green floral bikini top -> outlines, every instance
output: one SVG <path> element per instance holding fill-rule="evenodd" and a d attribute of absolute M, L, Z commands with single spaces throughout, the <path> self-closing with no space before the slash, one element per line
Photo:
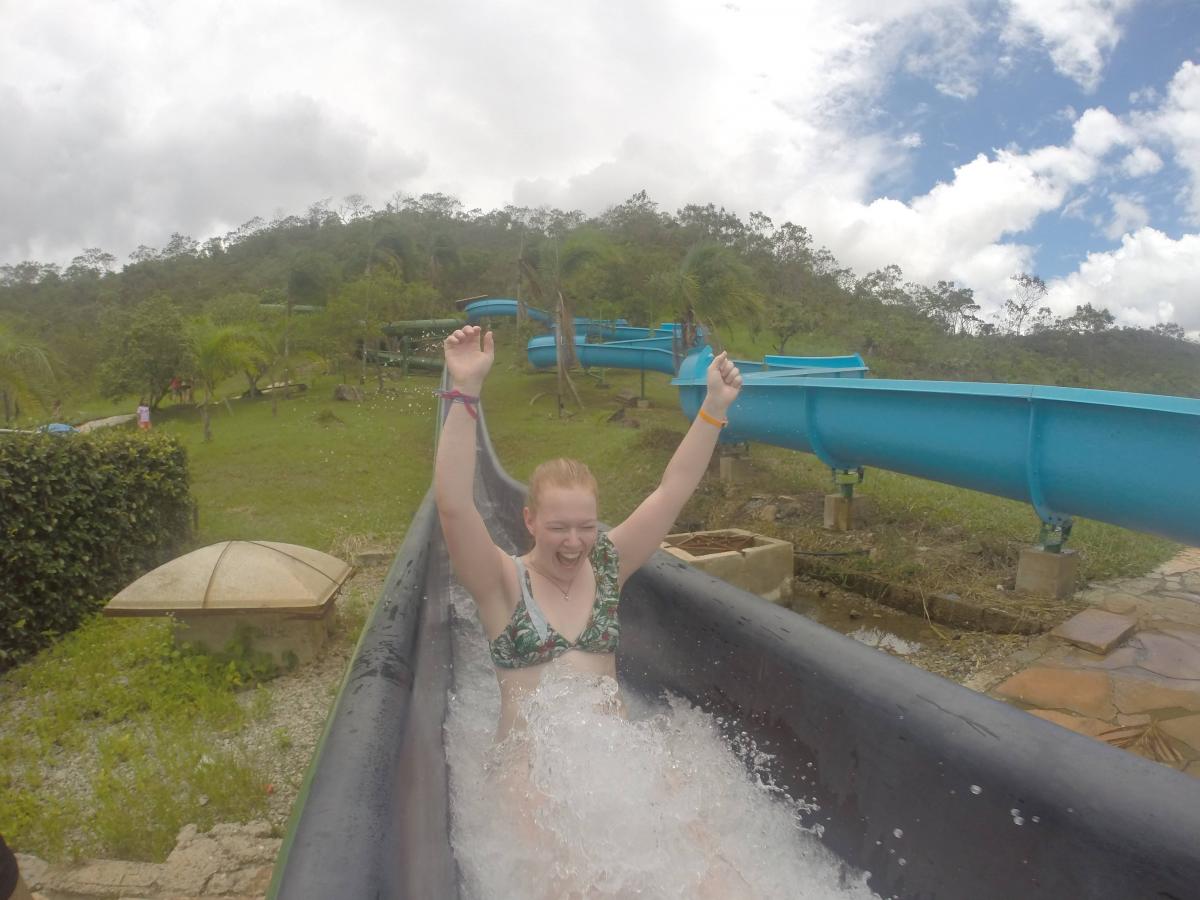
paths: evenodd
<path fill-rule="evenodd" d="M 551 627 L 533 597 L 529 574 L 521 560 L 513 556 L 522 595 L 506 628 L 493 640 L 489 642 L 491 658 L 496 666 L 502 668 L 521 668 L 546 663 L 573 649 L 594 653 L 614 653 L 619 643 L 618 605 L 619 601 L 619 566 L 617 550 L 605 532 L 600 532 L 589 557 L 595 576 L 596 590 L 591 617 L 576 640 L 572 643 Z"/>

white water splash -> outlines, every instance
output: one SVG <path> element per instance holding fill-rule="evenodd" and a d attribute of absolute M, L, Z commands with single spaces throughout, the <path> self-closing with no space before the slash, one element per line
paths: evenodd
<path fill-rule="evenodd" d="M 873 898 L 862 875 L 849 871 L 802 824 L 801 817 L 812 808 L 788 797 L 772 784 L 767 767 L 771 758 L 746 738 L 729 746 L 712 717 L 678 699 L 653 708 L 626 694 L 630 718 L 612 714 L 617 685 L 611 678 L 579 675 L 562 665 L 550 664 L 537 689 L 521 703 L 528 728 L 495 746 L 492 739 L 499 714 L 499 691 L 472 603 L 456 587 L 453 593 L 455 681 L 446 726 L 452 809 L 452 841 L 463 878 L 463 896 L 472 900 L 543 897 L 748 898 Z"/>

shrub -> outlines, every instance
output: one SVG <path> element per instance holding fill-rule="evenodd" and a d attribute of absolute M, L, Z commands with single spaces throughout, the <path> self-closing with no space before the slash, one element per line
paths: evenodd
<path fill-rule="evenodd" d="M 193 506 L 190 498 L 186 453 L 176 439 L 163 435 L 111 432 L 92 435 L 5 435 L 0 442 L 0 641 L 0 671 L 68 631 L 131 580 L 177 554 L 190 538 Z"/>

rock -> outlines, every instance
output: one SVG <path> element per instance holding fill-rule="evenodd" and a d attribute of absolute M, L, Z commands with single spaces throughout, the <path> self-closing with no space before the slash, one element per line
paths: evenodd
<path fill-rule="evenodd" d="M 1090 608 L 1077 614 L 1051 631 L 1051 635 L 1088 651 L 1101 655 L 1106 655 L 1134 630 L 1136 622 L 1135 618 L 1120 615 L 1100 609 Z"/>
<path fill-rule="evenodd" d="M 1123 670 L 1111 674 L 1114 690 L 1114 701 L 1120 713 L 1131 714 L 1170 709 L 1183 709 L 1193 712 L 1200 712 L 1200 684 L 1168 679 L 1135 670 Z"/>
<path fill-rule="evenodd" d="M 1160 720 L 1159 726 L 1162 731 L 1185 744 L 1191 749 L 1192 753 L 1200 753 L 1200 715 L 1191 715 L 1165 720 Z"/>
<path fill-rule="evenodd" d="M 396 555 L 395 551 L 379 549 L 371 549 L 357 552 L 352 556 L 352 564 L 357 568 L 365 568 L 380 565 L 384 565 L 390 563 Z"/>
<path fill-rule="evenodd" d="M 1035 666 L 1018 673 L 999 685 L 994 692 L 1000 696 L 1044 709 L 1069 711 L 1093 718 L 1110 719 L 1116 714 L 1111 698 L 1113 689 L 1107 672 L 1099 671 L 1082 671 Z M 1131 712 L 1140 710 L 1121 710 Z"/>
<path fill-rule="evenodd" d="M 345 401 L 362 402 L 362 394 L 359 388 L 351 385 L 339 384 L 334 389 L 332 398 L 336 401 Z"/>
<path fill-rule="evenodd" d="M 15 853 L 20 873 L 28 886 L 34 887 L 40 885 L 49 867 L 48 863 L 32 854 Z"/>

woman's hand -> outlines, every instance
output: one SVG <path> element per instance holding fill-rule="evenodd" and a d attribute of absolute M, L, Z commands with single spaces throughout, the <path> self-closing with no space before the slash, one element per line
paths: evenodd
<path fill-rule="evenodd" d="M 729 358 L 727 352 L 722 352 L 713 359 L 707 370 L 707 395 L 702 405 L 708 413 L 717 417 L 724 417 L 727 410 L 736 399 L 742 386 L 743 380 L 739 370 Z"/>
<path fill-rule="evenodd" d="M 471 394 L 478 394 L 495 358 L 493 333 L 489 331 L 484 335 L 481 350 L 479 337 L 482 330 L 479 326 L 468 325 L 454 331 L 444 342 L 445 359 L 453 387 Z"/>

